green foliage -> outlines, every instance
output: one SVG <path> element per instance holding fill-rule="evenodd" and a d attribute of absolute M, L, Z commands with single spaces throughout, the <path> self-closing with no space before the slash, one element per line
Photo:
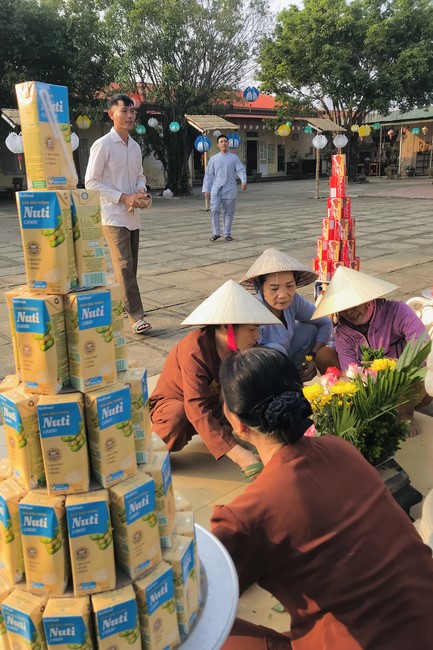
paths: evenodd
<path fill-rule="evenodd" d="M 375 349 L 364 345 L 360 345 L 361 357 L 361 361 L 368 363 L 376 359 L 384 358 L 384 348 Z"/>

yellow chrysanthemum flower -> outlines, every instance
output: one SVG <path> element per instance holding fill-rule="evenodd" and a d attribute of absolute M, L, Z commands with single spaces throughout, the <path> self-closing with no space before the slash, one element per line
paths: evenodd
<path fill-rule="evenodd" d="M 358 388 L 354 383 L 347 381 L 340 381 L 330 387 L 331 393 L 335 395 L 346 396 L 351 396 L 357 392 Z"/>
<path fill-rule="evenodd" d="M 374 359 L 370 365 L 370 369 L 374 370 L 375 371 L 383 371 L 388 369 L 392 370 L 395 368 L 396 364 L 396 360 L 387 358 L 384 358 L 380 359 Z"/>
<path fill-rule="evenodd" d="M 303 392 L 304 396 L 310 403 L 319 398 L 323 396 L 324 390 L 321 384 L 316 383 L 309 386 L 303 386 Z"/>

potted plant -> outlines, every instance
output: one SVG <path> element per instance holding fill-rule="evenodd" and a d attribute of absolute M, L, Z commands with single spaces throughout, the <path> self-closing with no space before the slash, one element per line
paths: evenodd
<path fill-rule="evenodd" d="M 411 177 L 415 176 L 415 167 L 411 164 L 409 164 L 405 166 L 405 174 L 407 177 Z"/>

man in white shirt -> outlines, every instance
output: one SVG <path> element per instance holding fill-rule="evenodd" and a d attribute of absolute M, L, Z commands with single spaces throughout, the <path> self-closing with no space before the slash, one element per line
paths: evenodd
<path fill-rule="evenodd" d="M 92 145 L 85 178 L 85 188 L 99 190 L 101 199 L 101 217 L 104 236 L 109 246 L 116 282 L 123 288 L 124 304 L 134 334 L 145 334 L 152 326 L 143 319 L 145 315 L 136 276 L 137 272 L 140 226 L 140 207 L 144 207 L 147 188 L 143 173 L 141 147 L 128 134 L 134 127 L 137 112 L 133 100 L 126 95 L 117 94 L 108 99 L 108 114 L 114 125 L 109 133 L 99 139 Z"/>
<path fill-rule="evenodd" d="M 222 206 L 223 216 L 223 231 L 226 241 L 232 241 L 231 231 L 237 197 L 236 176 L 240 177 L 242 190 L 245 191 L 247 187 L 246 171 L 238 156 L 229 152 L 229 143 L 226 135 L 220 135 L 217 139 L 217 145 L 220 152 L 211 157 L 205 173 L 202 191 L 208 200 L 210 196 L 212 235 L 209 241 L 215 241 L 221 237 L 220 224 L 220 211 Z"/>

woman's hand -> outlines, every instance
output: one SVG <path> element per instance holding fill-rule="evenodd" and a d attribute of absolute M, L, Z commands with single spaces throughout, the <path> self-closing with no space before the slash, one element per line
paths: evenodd
<path fill-rule="evenodd" d="M 316 375 L 317 373 L 317 369 L 313 360 L 312 359 L 307 361 L 307 360 L 303 362 L 301 372 L 301 377 L 304 382 L 312 380 Z"/>

